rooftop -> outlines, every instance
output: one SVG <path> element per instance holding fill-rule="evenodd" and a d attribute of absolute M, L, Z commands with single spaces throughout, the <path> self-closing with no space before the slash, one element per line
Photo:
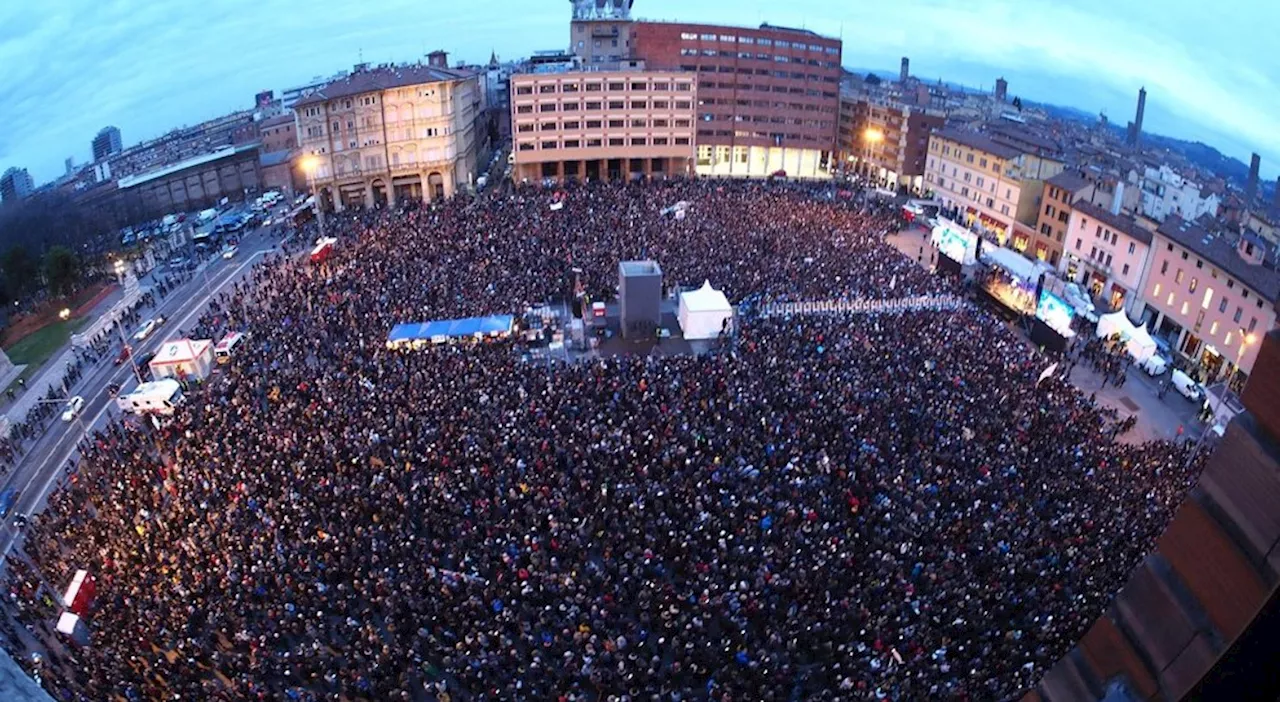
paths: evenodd
<path fill-rule="evenodd" d="M 1252 265 L 1240 257 L 1236 250 L 1235 243 L 1227 236 L 1212 233 L 1198 223 L 1187 221 L 1171 215 L 1157 230 L 1160 235 L 1206 259 L 1239 280 L 1265 299 L 1273 303 L 1280 299 L 1280 273 L 1275 270 L 1275 252 L 1268 250 L 1265 263 L 1261 265 Z"/>
<path fill-rule="evenodd" d="M 1046 183 L 1055 187 L 1074 193 L 1090 185 L 1091 181 L 1080 171 L 1068 169 L 1046 180 Z"/>
<path fill-rule="evenodd" d="M 1151 232 L 1138 224 L 1133 218 L 1122 215 L 1113 214 L 1109 210 L 1097 206 L 1087 201 L 1082 201 L 1073 205 L 1074 210 L 1085 216 L 1092 217 L 1113 230 L 1126 235 L 1146 245 L 1150 245 L 1153 237 Z"/>
<path fill-rule="evenodd" d="M 446 81 L 462 80 L 472 75 L 469 71 L 451 69 L 425 65 L 426 64 L 387 65 L 364 69 L 332 82 L 302 98 L 295 104 L 295 108 L 339 98 L 400 87 Z"/>
<path fill-rule="evenodd" d="M 709 33 L 721 34 L 721 30 L 738 33 L 755 31 L 769 33 L 777 33 L 782 32 L 801 35 L 829 42 L 841 42 L 841 38 L 818 34 L 811 30 L 800 28 L 795 28 L 763 23 L 758 28 L 735 25 L 727 25 L 657 19 L 643 19 L 638 22 L 641 26 L 646 25 L 665 25 L 680 26 L 695 30 L 707 29 Z"/>
<path fill-rule="evenodd" d="M 935 136 L 1005 159 L 1012 159 L 1024 154 L 1021 150 L 997 142 L 985 135 L 977 132 L 952 128 L 945 128 L 934 132 Z"/>
<path fill-rule="evenodd" d="M 290 124 L 295 121 L 294 114 L 287 112 L 283 114 L 260 121 L 259 125 L 259 129 L 265 129 L 286 124 Z"/>

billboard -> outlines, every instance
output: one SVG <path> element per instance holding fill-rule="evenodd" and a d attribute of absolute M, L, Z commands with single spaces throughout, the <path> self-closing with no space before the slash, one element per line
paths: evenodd
<path fill-rule="evenodd" d="M 972 265 L 976 260 L 977 236 L 954 222 L 940 217 L 932 232 L 931 241 L 944 255 L 963 265 Z"/>
<path fill-rule="evenodd" d="M 1046 290 L 1041 292 L 1037 306 L 1035 316 L 1060 334 L 1064 334 L 1071 328 L 1071 324 L 1074 314 L 1074 308 L 1062 298 Z"/>

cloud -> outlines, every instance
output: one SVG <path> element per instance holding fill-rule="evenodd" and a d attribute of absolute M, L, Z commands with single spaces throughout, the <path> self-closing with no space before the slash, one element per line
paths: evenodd
<path fill-rule="evenodd" d="M 500 0 L 484 3 L 443 3 L 400 0 L 360 3 L 319 0 L 302 7 L 292 0 L 219 0 L 207 3 L 145 3 L 138 0 L 59 0 L 53 3 L 0 3 L 0 98 L 6 128 L 0 131 L 0 169 L 26 165 L 39 182 L 60 175 L 67 154 L 87 161 L 91 138 L 108 123 L 120 127 L 127 145 L 249 105 L 257 90 L 284 88 L 349 67 L 361 58 L 374 63 L 415 60 L 434 48 L 448 49 L 454 57 L 483 62 L 493 48 L 503 57 L 528 55 L 534 50 L 567 46 L 569 2 Z M 1109 111 L 1114 122 L 1128 120 L 1139 85 L 1148 88 L 1147 130 L 1204 140 L 1246 161 L 1250 150 L 1261 152 L 1268 172 L 1280 167 L 1280 132 L 1271 129 L 1271 116 L 1280 112 L 1280 66 L 1265 31 L 1253 36 L 1239 28 L 1277 26 L 1278 5 L 1225 0 L 1210 8 L 1190 0 L 1163 0 L 1159 3 L 1082 0 L 1067 4 L 1045 0 L 906 0 L 896 3 L 860 3 L 813 0 L 750 4 L 737 0 L 640 0 L 635 11 L 649 18 L 755 25 L 765 21 L 843 36 L 845 64 L 896 69 L 898 56 L 911 55 L 914 74 L 989 86 L 999 74 L 1016 80 L 1010 90 L 1028 98 Z"/>

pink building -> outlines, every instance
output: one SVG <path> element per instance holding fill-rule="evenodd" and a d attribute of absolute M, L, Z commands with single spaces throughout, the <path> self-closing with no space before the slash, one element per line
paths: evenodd
<path fill-rule="evenodd" d="M 1070 214 L 1067 227 L 1065 255 L 1059 261 L 1059 270 L 1064 272 L 1067 279 L 1081 284 L 1093 297 L 1101 300 L 1110 311 L 1127 308 L 1132 314 L 1141 300 L 1141 291 L 1151 249 L 1152 232 L 1139 225 L 1133 218 L 1113 213 L 1086 201 L 1080 201 L 1075 204 Z"/>
<path fill-rule="evenodd" d="M 1150 273 L 1143 284 L 1144 316 L 1155 320 L 1151 328 L 1169 341 L 1174 351 L 1200 368 L 1206 382 L 1229 376 L 1237 383 L 1245 380 L 1251 371 L 1263 335 L 1276 327 L 1276 304 L 1280 296 L 1280 274 L 1276 269 L 1276 254 L 1263 240 L 1252 234 L 1214 233 L 1195 223 L 1174 216 L 1167 219 L 1155 233 Z"/>

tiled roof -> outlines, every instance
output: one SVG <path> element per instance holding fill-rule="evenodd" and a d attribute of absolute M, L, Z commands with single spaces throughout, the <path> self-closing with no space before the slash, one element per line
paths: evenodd
<path fill-rule="evenodd" d="M 1280 273 L 1274 269 L 1275 252 L 1267 250 L 1267 265 L 1253 265 L 1242 259 L 1236 250 L 1234 243 L 1224 236 L 1212 234 L 1199 224 L 1187 221 L 1172 215 L 1157 230 L 1160 235 L 1206 259 L 1240 281 L 1273 304 L 1280 299 Z"/>
<path fill-rule="evenodd" d="M 1022 151 L 994 141 L 985 135 L 971 131 L 948 128 L 934 131 L 934 135 L 1004 159 L 1012 159 L 1022 154 Z"/>
<path fill-rule="evenodd" d="M 1111 229 L 1129 236 L 1147 245 L 1151 245 L 1152 233 L 1138 224 L 1133 218 L 1113 214 L 1108 210 L 1097 206 L 1087 201 L 1082 201 L 1073 205 L 1074 210 L 1085 216 L 1092 217 Z"/>
<path fill-rule="evenodd" d="M 1068 169 L 1044 181 L 1049 185 L 1074 193 L 1090 185 L 1090 181 L 1079 171 Z"/>
<path fill-rule="evenodd" d="M 330 100 L 399 87 L 437 82 L 462 80 L 473 75 L 467 71 L 435 67 L 421 64 L 405 65 L 375 68 L 356 72 L 330 83 L 301 99 L 295 104 L 295 108 Z"/>
<path fill-rule="evenodd" d="M 259 123 L 259 129 L 265 129 L 294 122 L 296 117 L 291 113 L 286 113 L 263 120 Z"/>

